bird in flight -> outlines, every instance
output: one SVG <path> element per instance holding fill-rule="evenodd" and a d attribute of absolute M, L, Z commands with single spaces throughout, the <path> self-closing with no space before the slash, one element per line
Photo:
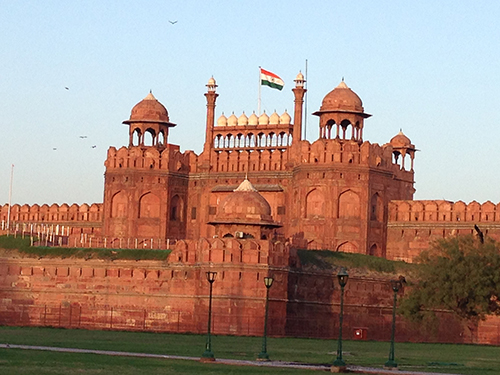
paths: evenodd
<path fill-rule="evenodd" d="M 58 149 L 54 147 L 53 149 L 54 151 Z"/>
<path fill-rule="evenodd" d="M 69 87 L 65 87 L 66 90 L 69 90 Z"/>
<path fill-rule="evenodd" d="M 98 146 L 94 145 L 92 146 L 90 147 L 92 148 L 96 148 Z"/>
<path fill-rule="evenodd" d="M 82 135 L 78 137 L 82 139 L 84 139 L 88 137 L 86 135 Z"/>
<path fill-rule="evenodd" d="M 167 21 L 173 25 L 177 23 L 178 21 L 177 20 L 173 21 L 169 21 L 171 20 Z"/>

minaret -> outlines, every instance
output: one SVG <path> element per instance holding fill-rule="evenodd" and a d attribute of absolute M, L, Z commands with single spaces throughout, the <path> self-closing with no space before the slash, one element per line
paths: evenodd
<path fill-rule="evenodd" d="M 209 153 L 212 147 L 213 137 L 213 131 L 215 118 L 215 114 L 216 98 L 219 96 L 216 92 L 216 87 L 217 87 L 215 79 L 211 77 L 208 82 L 206 86 L 208 90 L 205 94 L 207 101 L 207 108 L 206 131 L 206 137 L 203 152 L 205 153 Z"/>
<path fill-rule="evenodd" d="M 300 71 L 299 73 L 294 81 L 296 84 L 295 88 L 292 90 L 295 96 L 295 102 L 294 118 L 293 131 L 293 137 L 292 144 L 298 145 L 302 138 L 302 126 L 303 110 L 304 96 L 306 91 L 307 91 L 304 87 L 305 80 L 303 75 Z"/>

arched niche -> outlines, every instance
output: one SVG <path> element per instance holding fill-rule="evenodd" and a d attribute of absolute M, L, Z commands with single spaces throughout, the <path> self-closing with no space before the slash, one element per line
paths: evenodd
<path fill-rule="evenodd" d="M 337 249 L 338 252 L 353 253 L 358 253 L 358 248 L 355 243 L 347 241 L 338 246 Z"/>
<path fill-rule="evenodd" d="M 140 198 L 139 205 L 139 218 L 156 218 L 160 217 L 160 200 L 157 196 L 150 192 L 145 194 Z"/>
<path fill-rule="evenodd" d="M 307 218 L 318 217 L 324 217 L 324 212 L 325 200 L 323 195 L 318 189 L 314 189 L 308 193 L 306 197 L 306 210 L 305 210 Z"/>
<path fill-rule="evenodd" d="M 382 200 L 379 194 L 375 192 L 372 196 L 370 204 L 370 220 L 375 221 L 379 221 L 379 222 L 383 220 L 383 205 Z"/>
<path fill-rule="evenodd" d="M 360 218 L 360 202 L 359 197 L 356 193 L 351 190 L 348 190 L 340 194 L 338 201 L 338 218 Z"/>
<path fill-rule="evenodd" d="M 128 198 L 125 192 L 121 191 L 115 194 L 112 198 L 111 211 L 111 217 L 114 218 L 122 218 L 127 217 L 128 205 Z"/>
<path fill-rule="evenodd" d="M 176 194 L 171 198 L 170 205 L 170 220 L 173 221 L 178 221 L 182 222 L 183 220 L 183 202 L 181 198 Z"/>

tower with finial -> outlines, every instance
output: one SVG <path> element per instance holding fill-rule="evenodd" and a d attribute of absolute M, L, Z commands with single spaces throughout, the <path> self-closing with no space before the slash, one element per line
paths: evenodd
<path fill-rule="evenodd" d="M 168 138 L 169 128 L 176 126 L 176 124 L 170 122 L 168 111 L 154 96 L 150 90 L 149 94 L 140 102 L 134 106 L 129 119 L 124 121 L 123 124 L 129 125 L 129 146 L 138 146 L 142 147 L 153 146 L 159 148 L 164 148 L 168 142 Z"/>

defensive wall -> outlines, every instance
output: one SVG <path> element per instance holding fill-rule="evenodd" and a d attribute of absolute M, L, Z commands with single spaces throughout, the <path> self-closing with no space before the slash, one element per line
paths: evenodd
<path fill-rule="evenodd" d="M 411 262 L 435 240 L 458 235 L 468 235 L 476 233 L 474 226 L 478 227 L 484 235 L 500 241 L 500 204 L 494 204 L 488 201 L 482 204 L 474 201 L 468 204 L 461 201 L 453 202 L 442 200 L 420 200 L 416 201 L 389 201 L 389 217 L 387 227 L 387 248 L 386 259 L 399 260 Z"/>
<path fill-rule="evenodd" d="M 166 261 L 115 261 L 72 259 L 35 259 L 4 257 L 0 258 L 0 324 L 98 329 L 139 330 L 166 332 L 184 332 L 205 333 L 207 328 L 209 286 L 204 273 L 209 270 L 217 272 L 217 278 L 213 285 L 213 330 L 214 334 L 262 335 L 266 289 L 262 278 L 271 274 L 275 280 L 270 290 L 269 334 L 273 336 L 293 336 L 335 339 L 338 335 L 340 290 L 336 278 L 336 272 L 302 270 L 292 250 L 290 266 L 276 266 L 288 255 L 286 246 L 272 254 L 275 249 L 256 243 L 242 248 L 237 240 L 216 240 L 198 244 L 187 242 L 179 243 Z M 351 276 L 345 289 L 344 310 L 344 339 L 390 340 L 393 295 L 388 278 L 358 274 L 351 269 Z M 472 333 L 449 313 L 440 312 L 440 324 L 427 328 L 413 325 L 398 318 L 396 334 L 397 341 L 499 344 L 500 323 L 498 318 L 490 317 Z M 403 289 L 398 296 L 405 295 Z"/>

